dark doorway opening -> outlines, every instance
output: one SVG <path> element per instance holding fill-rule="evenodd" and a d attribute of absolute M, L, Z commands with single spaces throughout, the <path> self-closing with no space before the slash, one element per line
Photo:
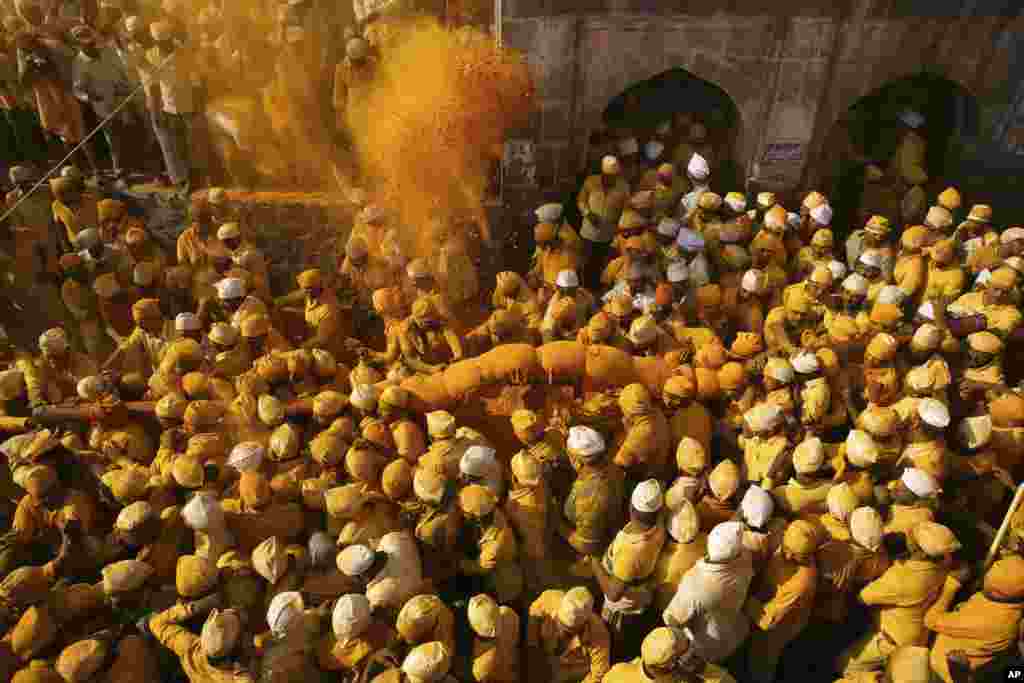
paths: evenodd
<path fill-rule="evenodd" d="M 855 102 L 840 118 L 831 131 L 824 147 L 822 186 L 832 202 L 835 215 L 832 224 L 841 230 L 848 226 L 855 229 L 864 218 L 865 172 L 868 164 L 874 164 L 888 175 L 902 134 L 899 118 L 904 111 L 916 111 L 924 117 L 924 124 L 918 131 L 927 142 L 926 163 L 929 180 L 925 187 L 929 199 L 949 184 L 957 184 L 955 176 L 963 140 L 977 136 L 979 123 L 978 105 L 973 96 L 957 83 L 936 74 L 921 73 L 890 82 Z M 899 221 L 900 215 L 886 215 L 893 221 Z"/>
<path fill-rule="evenodd" d="M 563 198 L 568 219 L 578 227 L 580 218 L 575 205 L 575 197 L 586 176 L 598 172 L 603 154 L 616 154 L 616 141 L 624 137 L 635 137 L 642 147 L 655 137 L 658 126 L 667 121 L 673 124 L 670 134 L 665 139 L 665 160 L 670 160 L 679 143 L 686 139 L 691 123 L 701 123 L 706 130 L 706 146 L 713 150 L 713 183 L 716 187 L 734 189 L 743 187 L 743 174 L 734 157 L 735 143 L 740 125 L 739 108 L 724 89 L 683 69 L 676 68 L 663 72 L 649 79 L 634 83 L 610 101 L 602 115 L 602 126 L 597 130 L 591 131 L 586 142 L 587 153 L 583 168 L 577 176 L 573 196 Z"/>

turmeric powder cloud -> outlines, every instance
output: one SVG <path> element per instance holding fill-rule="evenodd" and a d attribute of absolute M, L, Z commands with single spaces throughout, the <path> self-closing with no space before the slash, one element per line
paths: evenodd
<path fill-rule="evenodd" d="M 381 58 L 373 84 L 350 124 L 364 184 L 396 213 L 404 248 L 422 256 L 433 256 L 448 236 L 467 222 L 484 222 L 483 202 L 491 169 L 500 156 L 507 131 L 524 123 L 534 105 L 534 92 L 528 66 L 521 55 L 498 47 L 491 36 L 475 29 L 448 30 L 429 18 L 398 25 Z"/>

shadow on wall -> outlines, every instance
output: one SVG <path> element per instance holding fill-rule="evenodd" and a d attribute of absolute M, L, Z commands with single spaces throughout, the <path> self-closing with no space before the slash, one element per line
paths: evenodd
<path fill-rule="evenodd" d="M 925 188 L 929 201 L 946 186 L 961 182 L 959 170 L 964 145 L 977 138 L 979 131 L 979 108 L 976 99 L 962 86 L 944 77 L 928 73 L 920 73 L 892 81 L 858 100 L 840 115 L 825 141 L 821 158 L 821 186 L 832 202 L 835 213 L 833 226 L 857 225 L 864 195 L 864 175 L 866 164 L 873 163 L 886 173 L 888 182 L 894 155 L 904 130 L 899 121 L 900 114 L 908 109 L 924 116 L 925 124 L 919 131 L 927 142 L 927 169 L 929 181 Z M 892 221 L 900 216 L 889 216 Z"/>

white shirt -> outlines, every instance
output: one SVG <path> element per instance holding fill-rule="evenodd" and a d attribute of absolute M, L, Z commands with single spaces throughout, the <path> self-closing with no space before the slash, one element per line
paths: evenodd
<path fill-rule="evenodd" d="M 700 559 L 682 578 L 676 593 L 663 614 L 664 623 L 670 627 L 683 628 L 690 637 L 698 654 L 710 662 L 718 663 L 732 655 L 747 637 L 750 624 L 742 610 L 753 575 L 751 555 L 745 550 L 731 562 L 719 564 Z"/>

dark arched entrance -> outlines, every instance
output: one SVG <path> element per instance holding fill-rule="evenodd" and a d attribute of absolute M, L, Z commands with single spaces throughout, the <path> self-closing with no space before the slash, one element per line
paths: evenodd
<path fill-rule="evenodd" d="M 873 163 L 884 171 L 888 170 L 901 136 L 900 114 L 910 109 L 924 116 L 925 124 L 919 131 L 927 141 L 927 169 L 929 177 L 926 192 L 930 198 L 955 179 L 963 140 L 977 136 L 979 121 L 978 107 L 974 97 L 960 85 L 941 76 L 928 73 L 921 73 L 892 81 L 858 100 L 841 115 L 826 140 L 822 162 L 822 186 L 832 201 L 835 214 L 833 226 L 855 226 L 863 217 L 860 210 L 864 193 L 864 172 L 867 164 Z M 895 221 L 900 217 L 895 215 L 888 218 Z"/>
<path fill-rule="evenodd" d="M 715 150 L 716 184 L 722 187 L 742 187 L 742 174 L 734 159 L 734 149 L 740 122 L 738 109 L 734 101 L 722 88 L 683 69 L 671 69 L 648 79 L 634 83 L 610 101 L 602 114 L 601 126 L 590 133 L 586 141 L 587 157 L 574 186 L 576 192 L 587 175 L 598 172 L 601 155 L 615 152 L 615 140 L 628 135 L 637 138 L 641 146 L 654 137 L 656 128 L 664 121 L 673 121 L 675 125 L 667 142 L 666 157 L 671 157 L 675 145 L 681 141 L 686 133 L 679 124 L 686 118 L 702 123 L 707 131 L 707 144 Z M 574 195 L 563 199 L 569 219 L 575 225 L 580 225 Z"/>
<path fill-rule="evenodd" d="M 686 117 L 703 124 L 707 130 L 709 144 L 715 151 L 717 162 L 715 172 L 721 186 L 740 187 L 739 170 L 733 159 L 733 150 L 739 123 L 739 114 L 735 102 L 722 88 L 683 69 L 671 69 L 646 80 L 635 83 L 611 100 L 603 114 L 603 122 L 611 134 L 627 129 L 643 143 L 654 134 L 655 128 L 664 121 L 671 120 L 678 123 Z M 679 141 L 686 133 L 677 124 L 672 131 L 672 142 Z"/>

